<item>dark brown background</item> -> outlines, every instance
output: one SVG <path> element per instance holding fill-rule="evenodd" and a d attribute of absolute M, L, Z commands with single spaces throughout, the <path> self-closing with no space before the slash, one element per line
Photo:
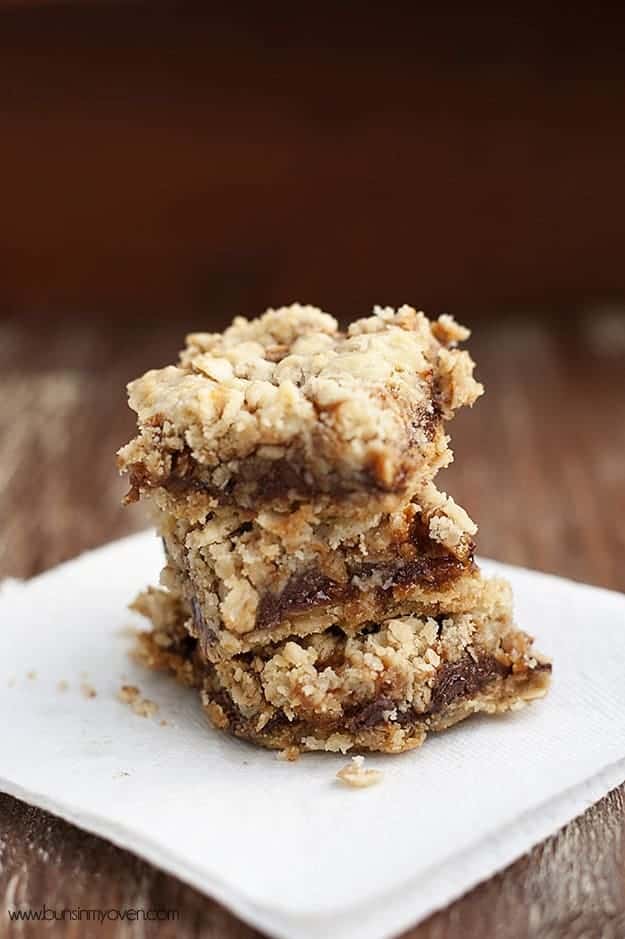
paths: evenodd
<path fill-rule="evenodd" d="M 269 4 L 237 3 L 0 5 L 0 124 L 2 193 L 0 307 L 2 314 L 83 318 L 97 314 L 120 320 L 160 317 L 206 319 L 297 299 L 320 304 L 345 315 L 378 303 L 415 302 L 427 309 L 452 309 L 463 316 L 531 307 L 569 312 L 586 301 L 622 300 L 625 221 L 625 12 L 618 5 L 524 4 L 521 10 L 502 4 L 394 4 L 392 15 L 380 5 L 320 2 L 311 7 L 283 2 Z"/>
<path fill-rule="evenodd" d="M 625 229 L 625 12 L 549 4 L 549 9 L 459 6 L 442 13 L 421 5 L 396 4 L 392 15 L 350 4 L 298 6 L 157 4 L 0 4 L 0 575 L 27 576 L 146 523 L 138 507 L 122 510 L 112 454 L 133 430 L 122 387 L 138 371 L 172 360 L 186 330 L 215 328 L 231 315 L 297 299 L 319 303 L 344 317 L 367 311 L 373 303 L 411 302 L 433 312 L 451 310 L 476 329 L 470 345 L 488 395 L 453 425 L 457 462 L 440 481 L 479 520 L 482 553 L 622 590 L 625 586 L 625 300 L 623 253 Z M 622 787 L 546 844 L 411 933 L 413 939 L 615 937 L 625 936 L 625 817 Z M 0 795 L 0 936 L 7 929 L 6 906 L 167 907 L 181 911 L 178 924 L 145 930 L 159 938 L 249 937 L 252 932 L 208 899 L 123 852 L 42 813 Z M 62 937 L 144 935 L 139 927 L 86 927 L 84 923 L 52 927 Z M 12 931 L 11 935 L 39 936 L 42 926 Z"/>

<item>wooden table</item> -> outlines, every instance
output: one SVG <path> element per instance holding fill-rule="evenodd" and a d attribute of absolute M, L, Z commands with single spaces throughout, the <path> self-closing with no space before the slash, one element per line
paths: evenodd
<path fill-rule="evenodd" d="M 457 463 L 444 474 L 444 486 L 481 522 L 480 549 L 486 555 L 622 590 L 625 581 L 625 314 L 603 309 L 567 322 L 524 317 L 479 325 L 472 347 L 487 393 L 474 412 L 460 416 L 453 426 Z M 81 325 L 36 330 L 0 322 L 0 514 L 3 535 L 0 545 L 0 576 L 30 576 L 84 550 L 146 525 L 140 506 L 122 510 L 120 500 L 124 487 L 114 471 L 113 453 L 130 435 L 133 423 L 124 401 L 123 383 L 144 368 L 171 360 L 183 332 L 197 322 L 148 328 L 108 328 L 86 317 Z M 255 933 L 217 904 L 131 855 L 44 813 L 0 795 L 0 935 L 40 936 L 42 924 L 10 926 L 4 906 L 111 908 L 164 907 L 180 911 L 179 922 L 159 925 L 56 923 L 53 934 L 65 937 L 152 935 L 159 937 L 245 937 Z M 550 937 L 623 937 L 625 933 L 625 787 L 619 788 L 561 832 L 502 873 L 408 933 L 414 939 Z"/>

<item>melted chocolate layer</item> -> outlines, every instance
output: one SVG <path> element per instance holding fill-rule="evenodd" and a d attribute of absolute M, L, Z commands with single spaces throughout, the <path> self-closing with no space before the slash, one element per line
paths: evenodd
<path fill-rule="evenodd" d="M 247 464 L 243 464 L 239 476 L 235 479 L 231 479 L 226 487 L 218 487 L 202 476 L 202 470 L 191 462 L 184 452 L 173 456 L 172 470 L 168 476 L 156 476 L 148 472 L 143 463 L 134 463 L 128 471 L 130 490 L 126 497 L 126 502 L 135 502 L 140 496 L 141 491 L 160 487 L 177 497 L 200 492 L 221 502 L 228 502 L 237 483 L 255 483 L 259 498 L 264 502 L 279 500 L 292 494 L 297 497 L 309 499 L 321 493 L 330 494 L 339 499 L 351 496 L 358 490 L 377 493 L 401 491 L 405 485 L 406 473 L 399 473 L 389 486 L 382 486 L 373 473 L 364 472 L 356 476 L 350 486 L 338 477 L 329 477 L 326 485 L 316 485 L 310 481 L 305 467 L 301 469 L 284 460 L 262 461 L 250 458 Z"/>
<path fill-rule="evenodd" d="M 364 591 L 351 580 L 345 583 L 337 582 L 314 570 L 291 578 L 281 593 L 267 593 L 261 598 L 256 617 L 256 629 L 270 629 L 280 624 L 286 616 L 305 612 L 313 608 L 354 601 Z M 472 569 L 473 565 L 472 559 L 462 560 L 451 554 L 427 555 L 410 560 L 391 563 L 361 565 L 352 572 L 352 577 L 364 579 L 375 575 L 383 580 L 383 586 L 374 588 L 378 605 L 383 608 L 387 600 L 387 595 L 396 587 L 420 586 L 426 589 L 441 589 Z"/>
<path fill-rule="evenodd" d="M 351 733 L 368 730 L 388 724 L 397 724 L 403 727 L 414 726 L 443 711 L 456 702 L 473 697 L 486 688 L 494 679 L 507 677 L 511 672 L 511 668 L 501 664 L 494 656 L 483 654 L 475 659 L 466 652 L 458 661 L 440 666 L 436 682 L 432 690 L 430 708 L 425 712 L 418 712 L 413 707 L 401 712 L 397 707 L 397 702 L 385 694 L 339 718 L 324 722 L 322 718 L 318 722 L 301 720 L 301 735 L 314 734 L 322 726 L 325 733 L 347 731 Z M 212 696 L 224 708 L 233 729 L 245 736 L 248 722 L 239 711 L 226 691 L 222 690 Z M 265 732 L 274 731 L 283 726 L 293 729 L 294 725 L 283 713 L 276 713 L 264 728 Z M 551 671 L 551 664 L 538 664 L 532 672 Z M 394 711 L 394 720 L 389 722 L 388 715 Z"/>
<path fill-rule="evenodd" d="M 143 490 L 160 487 L 177 496 L 195 492 L 202 492 L 221 501 L 227 501 L 237 483 L 256 483 L 261 500 L 277 500 L 292 493 L 309 498 L 321 492 L 329 493 L 340 499 L 360 490 L 375 492 L 397 492 L 404 488 L 411 461 L 408 457 L 389 485 L 381 483 L 379 469 L 374 459 L 371 465 L 354 474 L 353 480 L 345 480 L 340 473 L 331 473 L 323 480 L 312 481 L 303 455 L 294 454 L 291 459 L 273 460 L 262 459 L 252 453 L 242 461 L 236 478 L 231 479 L 225 488 L 217 487 L 206 478 L 207 469 L 195 461 L 189 448 L 170 453 L 171 469 L 168 475 L 159 476 L 149 472 L 143 462 L 133 463 L 128 470 L 130 489 L 125 502 L 135 502 Z M 407 451 L 425 436 L 426 440 L 432 441 L 442 421 L 441 411 L 437 401 L 433 400 L 431 410 L 420 409 L 410 416 L 406 415 L 406 431 Z"/>
<path fill-rule="evenodd" d="M 311 608 L 346 601 L 358 591 L 351 585 L 337 583 L 320 572 L 313 570 L 290 579 L 282 592 L 278 594 L 268 593 L 263 596 L 258 608 L 256 618 L 256 629 L 269 628 L 278 625 L 287 614 L 304 612 Z"/>

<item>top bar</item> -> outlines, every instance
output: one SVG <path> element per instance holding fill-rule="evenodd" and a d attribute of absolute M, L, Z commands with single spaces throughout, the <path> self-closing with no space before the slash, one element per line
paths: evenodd
<path fill-rule="evenodd" d="M 295 304 L 250 320 L 238 316 L 222 334 L 197 333 L 189 336 L 178 365 L 150 371 L 128 385 L 130 407 L 137 412 L 139 435 L 119 451 L 119 467 L 130 476 L 129 502 L 156 488 L 171 512 L 200 516 L 218 503 L 234 502 L 251 507 L 263 501 L 323 500 L 345 504 L 392 494 L 406 494 L 452 459 L 443 425 L 461 405 L 472 405 L 484 389 L 473 377 L 473 363 L 468 353 L 454 347 L 470 333 L 446 314 L 433 321 L 405 304 L 397 310 L 375 307 L 373 316 L 353 322 L 343 333 L 334 318 L 314 307 Z"/>

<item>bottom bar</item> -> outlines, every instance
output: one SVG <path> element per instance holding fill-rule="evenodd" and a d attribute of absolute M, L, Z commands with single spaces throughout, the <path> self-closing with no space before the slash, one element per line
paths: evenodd
<path fill-rule="evenodd" d="M 276 749 L 346 751 L 352 748 L 397 753 L 420 746 L 430 731 L 441 731 L 475 713 L 494 714 L 519 708 L 547 693 L 552 665 L 532 648 L 532 639 L 512 624 L 510 589 L 504 580 L 485 580 L 480 610 L 438 618 L 411 616 L 396 617 L 350 638 L 335 626 L 321 634 L 264 647 L 217 664 L 209 663 L 202 655 L 196 640 L 185 631 L 186 614 L 172 594 L 154 590 L 143 610 L 153 619 L 154 631 L 141 635 L 140 656 L 149 667 L 171 671 L 184 683 L 199 689 L 208 718 L 220 729 L 263 746 Z"/>

